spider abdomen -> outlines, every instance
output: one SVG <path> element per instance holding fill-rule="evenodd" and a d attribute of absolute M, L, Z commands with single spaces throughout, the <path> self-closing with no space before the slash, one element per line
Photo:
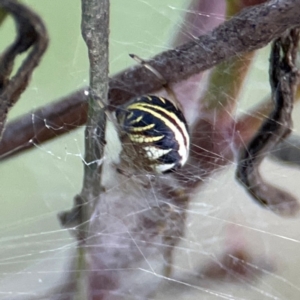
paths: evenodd
<path fill-rule="evenodd" d="M 187 160 L 189 151 L 189 145 L 190 141 L 187 124 L 183 114 L 180 109 L 175 106 L 172 102 L 164 98 L 151 95 L 147 95 L 135 99 L 123 106 L 119 107 L 116 111 L 116 116 L 122 132 L 126 134 L 132 143 L 137 148 L 141 150 L 151 166 L 151 168 L 160 173 L 166 172 L 184 165 Z"/>

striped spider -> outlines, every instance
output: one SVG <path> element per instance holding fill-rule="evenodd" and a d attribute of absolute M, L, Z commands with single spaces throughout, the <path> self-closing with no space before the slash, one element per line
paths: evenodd
<path fill-rule="evenodd" d="M 152 95 L 143 95 L 117 107 L 116 116 L 120 129 L 120 136 L 123 148 L 119 168 L 111 168 L 113 162 L 105 161 L 104 168 L 107 172 L 102 184 L 104 188 L 98 200 L 89 225 L 89 237 L 86 242 L 90 276 L 90 287 L 95 293 L 111 299 L 117 294 L 133 296 L 145 290 L 145 282 L 149 283 L 146 296 L 155 290 L 161 278 L 171 276 L 172 262 L 174 249 L 184 235 L 186 216 L 191 195 L 202 182 L 213 171 L 233 159 L 234 153 L 222 153 L 224 145 L 228 146 L 228 140 L 216 128 L 218 124 L 198 118 L 189 131 L 179 103 L 166 84 L 160 83 L 166 88 L 170 99 Z M 240 144 L 237 176 L 250 194 L 257 202 L 278 214 L 291 215 L 298 209 L 298 204 L 292 196 L 265 183 L 257 171 L 260 162 L 268 150 L 288 135 L 291 123 L 290 117 L 293 100 L 293 88 L 297 76 L 294 65 L 295 55 L 298 39 L 298 32 L 294 29 L 288 35 L 276 40 L 272 47 L 270 80 L 275 107 L 271 113 L 269 119 L 265 120 L 253 137 L 249 138 L 243 148 Z M 29 11 L 23 10 L 24 14 L 20 14 L 21 5 L 12 1 L 0 0 L 0 4 L 11 12 L 19 23 L 19 36 L 13 46 L 7 50 L 0 63 L 0 98 L 1 102 L 0 125 L 3 126 L 8 110 L 15 102 L 26 86 L 31 72 L 37 64 L 47 45 L 46 33 L 40 19 Z M 31 63 L 30 67 L 22 65 L 17 77 L 10 79 L 12 63 L 16 55 L 31 48 L 27 62 Z M 149 69 L 161 79 L 160 73 L 148 63 L 141 62 L 144 66 Z M 144 272 L 136 274 L 136 270 L 144 270 Z M 33 22 L 27 23 L 27 18 Z M 75 196 L 75 201 L 81 201 Z"/>
<path fill-rule="evenodd" d="M 140 97 L 134 98 L 124 105 L 117 107 L 115 114 L 119 127 L 120 137 L 123 149 L 121 156 L 127 156 L 122 159 L 134 161 L 134 167 L 138 170 L 142 170 L 153 171 L 157 173 L 164 173 L 174 171 L 182 166 L 186 163 L 189 154 L 190 140 L 187 123 L 183 114 L 181 105 L 177 98 L 164 79 L 160 74 L 135 55 L 130 56 L 142 64 L 160 79 L 164 88 L 168 94 L 168 99 L 166 98 L 153 95 L 145 95 Z"/>
<path fill-rule="evenodd" d="M 130 294 L 138 294 L 143 287 L 145 281 L 153 283 L 147 290 L 147 294 L 153 292 L 161 276 L 166 277 L 171 276 L 174 249 L 184 234 L 185 225 L 190 197 L 199 183 L 198 178 L 204 179 L 206 175 L 201 173 L 201 168 L 205 163 L 199 152 L 197 137 L 198 131 L 191 129 L 192 135 L 191 154 L 185 165 L 181 164 L 177 167 L 173 160 L 169 170 L 165 169 L 164 151 L 156 150 L 160 144 L 152 136 L 162 136 L 162 131 L 154 132 L 150 130 L 161 122 L 167 127 L 169 118 L 173 118 L 172 126 L 176 122 L 182 122 L 176 128 L 172 127 L 167 128 L 173 133 L 173 141 L 175 136 L 179 134 L 178 128 L 187 128 L 183 119 L 173 103 L 169 104 L 166 99 L 151 95 L 145 95 L 132 100 L 117 109 L 116 114 L 121 130 L 121 137 L 124 157 L 126 168 L 131 176 L 122 172 L 112 171 L 110 178 L 114 179 L 105 181 L 105 193 L 101 195 L 97 209 L 91 223 L 91 233 L 108 230 L 108 236 L 98 235 L 91 238 L 90 245 L 96 245 L 102 247 L 109 244 L 112 232 L 126 232 L 117 242 L 123 248 L 113 247 L 101 254 L 92 251 L 91 258 L 93 267 L 98 270 L 95 282 L 94 288 L 99 289 L 97 282 L 106 278 L 106 280 L 119 283 L 117 291 L 121 293 L 128 293 L 128 285 L 133 287 Z M 290 114 L 293 101 L 293 87 L 297 80 L 298 75 L 294 65 L 298 40 L 298 31 L 294 30 L 289 35 L 275 41 L 272 46 L 270 79 L 275 107 L 268 118 L 262 123 L 260 128 L 245 147 L 240 150 L 239 161 L 237 171 L 237 178 L 243 184 L 258 203 L 270 210 L 281 215 L 292 215 L 298 211 L 299 207 L 297 200 L 291 195 L 265 182 L 257 171 L 266 150 L 272 148 L 283 138 L 290 134 L 291 120 Z M 121 268 L 128 270 L 135 267 L 138 260 L 138 267 L 146 271 L 149 266 L 162 266 L 154 271 L 143 273 L 143 280 L 138 283 L 132 277 L 134 272 L 127 272 L 126 281 L 121 280 L 119 272 L 107 273 L 106 268 L 116 269 Z M 181 162 L 182 156 L 178 155 L 180 147 L 179 143 L 185 139 L 181 137 L 175 140 L 177 159 Z M 171 108 L 166 112 L 162 110 L 162 115 L 158 115 L 159 107 L 165 108 L 166 103 Z M 126 206 L 119 207 L 120 193 L 126 201 Z M 109 210 L 114 217 L 104 218 L 102 212 Z M 121 258 L 118 262 L 113 261 L 112 257 Z M 238 253 L 242 259 L 246 259 L 243 254 Z M 103 269 L 103 260 L 107 266 Z M 237 273 L 243 271 L 237 267 Z M 211 149 L 209 153 L 217 153 Z M 161 275 L 153 277 L 153 273 Z M 176 117 L 172 115 L 176 112 Z"/>

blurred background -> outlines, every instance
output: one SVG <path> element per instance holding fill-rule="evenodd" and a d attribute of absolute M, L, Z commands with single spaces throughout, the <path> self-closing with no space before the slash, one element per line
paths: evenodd
<path fill-rule="evenodd" d="M 280 218 L 255 204 L 235 181 L 234 164 L 209 179 L 190 205 L 186 234 L 177 250 L 174 265 L 176 283 L 164 282 L 155 299 L 173 299 L 175 295 L 180 299 L 213 299 L 300 299 L 300 247 L 299 243 L 300 225 L 299 218 L 289 219 Z M 0 299 L 26 299 L 54 283 L 57 275 L 64 266 L 64 259 L 76 244 L 68 232 L 60 228 L 57 218 L 58 212 L 71 208 L 74 195 L 81 190 L 83 171 L 82 165 L 83 149 L 83 127 L 1 163 L 0 184 Z M 82 40 L 80 30 L 80 1 L 68 0 L 24 0 L 23 2 L 40 14 L 47 26 L 50 38 L 50 45 L 28 88 L 8 117 L 12 119 L 81 88 L 88 84 L 88 64 L 86 47 Z M 188 1 L 172 0 L 117 0 L 111 2 L 110 71 L 111 75 L 134 64 L 128 53 L 134 53 L 144 58 L 148 58 L 169 48 L 175 32 L 179 30 L 188 7 Z M 249 251 L 253 259 L 249 268 L 254 271 L 252 277 L 240 277 L 233 280 L 213 279 L 198 274 L 212 262 L 217 262 L 227 250 L 232 250 L 240 244 Z M 236 114 L 242 113 L 269 95 L 268 72 L 268 48 L 259 51 L 244 87 Z M 270 181 L 300 197 L 300 170 L 296 167 L 283 165 L 268 159 L 263 165 L 263 174 Z M 0 52 L 9 44 L 15 35 L 13 22 L 9 17 L 0 28 Z M 221 22 L 225 17 L 221 14 L 209 14 L 203 12 L 203 20 Z M 300 131 L 299 106 L 294 111 L 295 133 Z M 189 277 L 188 284 L 183 283 L 186 273 Z"/>

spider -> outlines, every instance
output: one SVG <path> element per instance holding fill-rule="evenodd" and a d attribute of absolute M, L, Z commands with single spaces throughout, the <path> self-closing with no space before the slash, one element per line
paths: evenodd
<path fill-rule="evenodd" d="M 185 166 L 180 166 L 168 174 L 157 174 L 141 171 L 129 177 L 112 167 L 111 160 L 104 163 L 108 174 L 102 183 L 105 189 L 101 195 L 90 222 L 90 236 L 86 243 L 92 276 L 90 285 L 93 290 L 103 293 L 108 294 L 112 291 L 122 294 L 129 292 L 134 296 L 144 288 L 145 282 L 150 282 L 148 292 L 154 291 L 162 276 L 170 276 L 174 249 L 184 234 L 186 216 L 191 194 L 206 176 L 210 175 L 216 164 L 226 164 L 225 159 L 218 156 L 224 144 L 220 138 L 216 150 L 215 145 L 203 147 L 203 133 L 195 129 L 200 127 L 212 133 L 213 124 L 207 120 L 197 120 L 191 129 L 191 156 Z M 267 149 L 277 143 L 289 133 L 292 99 L 292 89 L 297 77 L 294 67 L 295 51 L 297 44 L 297 31 L 293 30 L 289 35 L 275 41 L 272 50 L 271 63 L 272 69 L 271 73 L 272 93 L 277 105 L 270 118 L 263 123 L 258 131 L 240 151 L 237 176 L 254 198 L 264 206 L 280 214 L 292 214 L 297 208 L 297 202 L 290 195 L 283 192 L 278 197 L 264 193 L 264 182 L 261 177 L 253 175 Z M 23 72 L 18 73 L 14 79 L 9 79 L 11 68 L 6 66 L 6 62 L 13 62 L 15 55 L 32 47 L 31 54 L 26 62 L 32 62 L 35 67 L 46 47 L 46 33 L 41 21 L 35 14 L 13 1 L 0 0 L 0 4 L 14 15 L 19 25 L 19 35 L 13 47 L 9 48 L 6 54 L 8 58 L 15 49 L 11 60 L 2 59 L 0 64 L 1 76 L 0 98 L 4 104 L 1 114 L 1 126 L 6 118 L 8 108 L 14 103 L 28 82 L 28 74 L 24 77 Z M 134 269 L 147 269 L 149 266 L 151 272 L 142 273 L 142 280 L 137 280 Z M 268 186 L 268 190 L 278 194 L 278 189 Z M 210 139 L 216 139 L 216 136 L 206 137 L 205 143 Z M 126 169 L 133 167 L 135 162 L 130 162 Z M 205 151 L 217 155 L 206 156 Z M 28 32 L 31 40 L 24 39 Z M 33 67 L 27 69 L 32 73 Z M 275 126 L 282 123 L 285 126 Z M 120 270 L 125 270 L 121 276 Z M 125 124 L 121 119 L 120 124 Z M 20 70 L 24 70 L 23 64 Z M 203 153 L 198 149 L 204 149 Z M 151 269 L 157 265 L 157 269 Z M 104 293 L 103 285 L 106 289 Z"/>
<path fill-rule="evenodd" d="M 128 103 L 116 109 L 116 117 L 120 126 L 121 138 L 123 147 L 123 151 L 130 161 L 135 161 L 136 169 L 153 170 L 159 173 L 164 173 L 169 172 L 183 166 L 188 159 L 190 142 L 189 134 L 186 120 L 183 114 L 181 104 L 160 74 L 135 55 L 130 55 L 136 60 L 150 70 L 161 80 L 164 87 L 168 93 L 169 98 L 158 97 L 154 95 L 147 95 L 133 99 Z"/>

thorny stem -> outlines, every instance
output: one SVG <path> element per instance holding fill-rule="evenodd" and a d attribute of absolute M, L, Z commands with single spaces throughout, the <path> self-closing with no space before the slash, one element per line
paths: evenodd
<path fill-rule="evenodd" d="M 208 34 L 202 36 L 173 50 L 167 51 L 155 57 L 148 63 L 154 68 L 170 83 L 180 81 L 240 54 L 261 48 L 280 35 L 289 28 L 300 26 L 300 0 L 288 0 L 282 1 L 272 0 L 262 4 L 246 9 Z M 56 137 L 72 128 L 69 124 L 74 123 L 80 125 L 84 123 L 86 119 L 84 115 L 86 108 L 84 104 L 85 99 L 83 89 L 54 104 L 55 110 L 51 104 L 45 109 L 40 109 L 21 118 L 8 126 L 0 147 L 0 156 L 5 157 L 5 153 L 10 155 L 52 138 Z M 119 73 L 110 80 L 109 98 L 112 108 L 129 100 L 132 96 L 150 93 L 161 88 L 161 82 L 140 66 Z M 77 111 L 71 120 L 66 114 L 60 114 L 60 107 L 65 107 L 65 103 L 74 98 L 78 99 L 73 109 Z M 11 130 L 24 126 L 27 128 L 25 134 L 16 138 Z M 40 115 L 42 120 L 47 120 L 46 125 L 44 122 L 40 122 L 38 128 L 32 124 L 32 115 Z M 78 124 L 76 114 L 83 115 Z M 47 124 L 52 124 L 55 130 L 47 128 Z M 59 122 L 57 117 L 59 115 Z"/>
<path fill-rule="evenodd" d="M 294 29 L 282 37 L 274 41 L 271 52 L 270 63 L 270 81 L 272 93 L 272 97 L 274 104 L 274 108 L 267 119 L 263 123 L 257 133 L 250 142 L 242 150 L 239 158 L 236 176 L 244 186 L 246 190 L 257 202 L 271 210 L 282 215 L 293 215 L 297 213 L 299 209 L 299 205 L 296 199 L 288 193 L 281 190 L 265 182 L 259 172 L 259 168 L 262 161 L 266 154 L 291 132 L 292 121 L 291 117 L 294 99 L 295 89 L 298 79 L 298 72 L 295 66 L 299 39 L 299 31 Z"/>

